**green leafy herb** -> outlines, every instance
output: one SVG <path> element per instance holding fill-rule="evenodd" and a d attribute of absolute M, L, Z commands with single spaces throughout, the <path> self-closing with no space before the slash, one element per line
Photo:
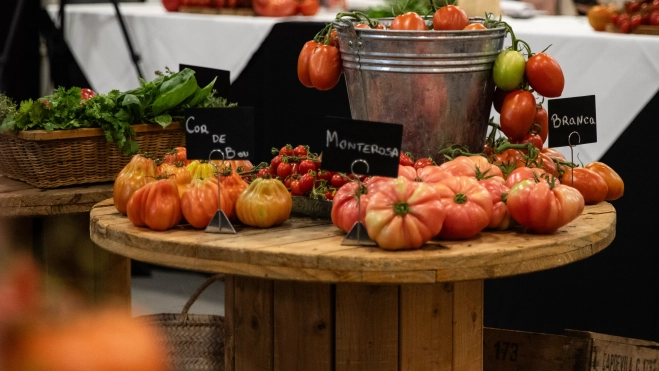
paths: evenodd
<path fill-rule="evenodd" d="M 87 100 L 81 100 L 81 89 L 76 87 L 66 90 L 60 86 L 52 95 L 35 100 L 22 101 L 18 110 L 9 97 L 0 94 L 0 132 L 39 129 L 50 131 L 72 129 L 87 127 L 101 127 L 108 142 L 114 143 L 126 154 L 136 154 L 139 149 L 135 140 L 136 135 L 131 125 L 146 122 L 157 123 L 164 127 L 168 126 L 174 119 L 182 119 L 185 108 L 206 107 L 233 107 L 237 104 L 228 104 L 227 100 L 216 96 L 216 92 L 213 88 L 215 80 L 205 87 L 198 87 L 193 70 L 187 69 L 175 73 L 166 68 L 166 73 L 156 72 L 158 77 L 149 82 L 142 80 L 139 88 L 124 92 L 114 90 L 107 94 L 99 94 Z"/>

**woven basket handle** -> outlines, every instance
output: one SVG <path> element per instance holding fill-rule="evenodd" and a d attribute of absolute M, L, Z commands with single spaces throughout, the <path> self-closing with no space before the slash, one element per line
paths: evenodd
<path fill-rule="evenodd" d="M 198 298 L 205 289 L 215 282 L 224 279 L 224 274 L 218 274 L 208 278 L 192 295 L 183 308 L 182 313 L 183 318 L 187 318 L 187 315 L 190 308 Z"/>

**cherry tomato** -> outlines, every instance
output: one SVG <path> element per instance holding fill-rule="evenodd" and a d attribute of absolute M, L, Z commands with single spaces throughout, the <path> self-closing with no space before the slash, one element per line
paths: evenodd
<path fill-rule="evenodd" d="M 651 3 L 651 8 L 654 12 L 654 10 L 659 10 L 659 0 L 653 0 L 652 5 Z"/>
<path fill-rule="evenodd" d="M 299 180 L 299 184 L 301 192 L 305 194 L 309 192 L 313 189 L 313 186 L 315 178 L 309 173 L 305 173 Z"/>
<path fill-rule="evenodd" d="M 518 51 L 510 49 L 506 49 L 499 54 L 494 62 L 493 71 L 493 79 L 496 86 L 503 90 L 508 91 L 516 89 L 521 83 L 524 76 L 526 61 L 523 55 Z"/>
<path fill-rule="evenodd" d="M 306 174 L 310 171 L 316 171 L 316 167 L 313 161 L 306 159 L 308 160 L 302 160 L 299 165 L 299 169 L 298 170 L 300 174 Z"/>
<path fill-rule="evenodd" d="M 349 181 L 339 174 L 335 174 L 331 176 L 330 184 L 331 186 L 338 189 Z"/>
<path fill-rule="evenodd" d="M 413 167 L 418 170 L 419 169 L 427 166 L 436 165 L 432 159 L 426 158 L 422 158 L 418 160 L 413 164 Z"/>
<path fill-rule="evenodd" d="M 401 15 L 396 16 L 392 22 L 389 30 L 417 30 L 422 31 L 429 30 L 423 18 L 414 12 L 408 12 Z"/>
<path fill-rule="evenodd" d="M 270 165 L 271 169 L 275 170 L 276 171 L 279 165 L 282 161 L 283 156 L 281 155 L 276 155 L 271 161 Z"/>
<path fill-rule="evenodd" d="M 293 180 L 291 177 L 288 177 L 284 179 L 283 183 L 286 188 L 290 190 L 291 185 Z"/>
<path fill-rule="evenodd" d="M 266 168 L 265 168 L 258 170 L 257 177 L 260 178 L 268 178 L 270 175 L 270 169 Z"/>
<path fill-rule="evenodd" d="M 536 102 L 533 94 L 528 91 L 521 90 L 517 90 L 509 93 L 504 100 L 501 112 L 500 119 L 501 130 L 509 137 L 518 140 L 524 137 L 529 131 L 535 119 L 536 109 Z"/>
<path fill-rule="evenodd" d="M 636 29 L 641 23 L 642 18 L 641 15 L 637 14 L 634 14 L 630 19 L 630 25 L 632 30 Z"/>
<path fill-rule="evenodd" d="M 610 20 L 610 14 L 607 6 L 603 5 L 597 5 L 590 8 L 587 13 L 588 22 L 594 30 L 599 31 L 605 31 L 606 25 Z"/>
<path fill-rule="evenodd" d="M 608 188 L 607 184 L 599 174 L 592 170 L 584 168 L 573 168 L 567 170 L 563 175 L 561 179 L 561 183 L 574 187 L 580 192 L 584 199 L 586 205 L 591 205 L 596 204 L 605 200 L 608 192 Z"/>
<path fill-rule="evenodd" d="M 372 28 L 366 24 L 362 23 L 359 23 L 355 25 L 354 24 L 354 28 L 368 29 Z"/>
<path fill-rule="evenodd" d="M 540 136 L 538 134 L 528 133 L 522 138 L 520 142 L 521 144 L 530 143 L 534 146 L 540 151 L 543 147 L 543 143 Z"/>
<path fill-rule="evenodd" d="M 496 87 L 494 92 L 493 99 L 493 105 L 496 112 L 501 113 L 501 109 L 506 96 L 509 92 Z"/>
<path fill-rule="evenodd" d="M 463 29 L 466 30 L 483 30 L 487 28 L 483 25 L 484 24 L 479 23 L 473 23 L 468 25 Z"/>
<path fill-rule="evenodd" d="M 82 90 L 81 88 L 81 98 L 83 101 L 91 98 L 97 95 L 96 94 L 92 89 L 87 88 L 83 88 Z"/>
<path fill-rule="evenodd" d="M 299 163 L 295 162 L 294 161 L 291 165 L 291 175 L 298 175 L 299 173 Z"/>
<path fill-rule="evenodd" d="M 293 149 L 293 155 L 302 157 L 307 155 L 307 147 L 302 145 L 299 145 Z"/>
<path fill-rule="evenodd" d="M 322 91 L 332 89 L 338 82 L 341 74 L 342 64 L 339 49 L 333 46 L 320 44 L 315 48 L 309 59 L 309 77 L 315 88 Z"/>
<path fill-rule="evenodd" d="M 548 134 L 548 114 L 546 110 L 542 106 L 538 106 L 536 109 L 534 125 L 531 129 L 537 129 L 537 132 L 543 144 L 546 142 Z M 535 132 L 536 130 L 532 130 Z M 539 148 L 542 149 L 542 147 Z"/>
<path fill-rule="evenodd" d="M 552 98 L 559 97 L 562 93 L 565 81 L 563 73 L 561 68 L 557 61 L 552 57 L 545 53 L 538 53 L 530 57 L 527 62 L 525 70 L 527 79 L 532 88 L 539 94 L 545 97 Z"/>
<path fill-rule="evenodd" d="M 377 29 L 382 30 L 386 29 L 385 25 L 381 24 L 379 24 L 373 29 Z"/>
<path fill-rule="evenodd" d="M 168 11 L 172 12 L 173 11 L 178 11 L 181 5 L 181 1 L 179 0 L 162 0 L 163 7 Z"/>
<path fill-rule="evenodd" d="M 433 16 L 433 30 L 462 30 L 469 25 L 469 19 L 465 11 L 454 5 L 447 5 L 438 9 Z"/>
<path fill-rule="evenodd" d="M 298 76 L 299 81 L 306 87 L 312 88 L 314 87 L 309 76 L 309 59 L 312 53 L 318 44 L 317 42 L 312 40 L 305 43 L 299 55 L 298 60 L 297 70 Z"/>
<path fill-rule="evenodd" d="M 301 189 L 299 180 L 292 180 L 290 184 L 290 191 L 292 195 L 303 195 L 304 193 Z"/>
<path fill-rule="evenodd" d="M 324 195 L 327 200 L 332 200 L 336 191 L 333 192 L 329 190 L 325 192 Z"/>
<path fill-rule="evenodd" d="M 325 170 L 319 169 L 317 173 L 316 178 L 319 180 L 324 180 L 328 182 L 329 184 L 330 178 L 331 180 L 333 174 L 332 173 Z"/>
<path fill-rule="evenodd" d="M 405 153 L 401 153 L 400 156 L 399 165 L 406 166 L 412 166 L 414 165 L 414 161 L 406 154 Z"/>
<path fill-rule="evenodd" d="M 600 175 L 604 180 L 608 187 L 608 191 L 605 200 L 615 200 L 623 196 L 624 192 L 624 183 L 622 179 L 612 168 L 605 164 L 601 162 L 592 162 L 584 167 L 593 171 Z"/>
<path fill-rule="evenodd" d="M 293 149 L 291 145 L 289 144 L 286 145 L 280 149 L 279 154 L 280 155 L 292 156 L 293 154 Z"/>
<path fill-rule="evenodd" d="M 310 16 L 314 15 L 318 12 L 320 5 L 320 4 L 318 0 L 302 0 L 297 2 L 296 6 L 297 5 L 296 9 L 297 13 L 299 13 L 305 16 Z"/>
<path fill-rule="evenodd" d="M 291 175 L 292 171 L 292 165 L 288 163 L 282 162 L 277 166 L 276 172 L 277 176 L 283 179 Z"/>

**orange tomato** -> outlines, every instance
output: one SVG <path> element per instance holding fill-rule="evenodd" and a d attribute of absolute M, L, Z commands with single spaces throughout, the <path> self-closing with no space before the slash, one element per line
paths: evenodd
<path fill-rule="evenodd" d="M 603 5 L 597 5 L 590 8 L 587 13 L 588 22 L 592 26 L 594 30 L 599 31 L 605 31 L 606 24 L 610 22 L 611 15 L 607 6 Z"/>
<path fill-rule="evenodd" d="M 178 224 L 182 219 L 181 204 L 177 186 L 173 179 L 161 179 L 154 182 L 149 183 L 136 192 L 129 201 L 127 207 L 127 215 L 132 224 L 139 227 L 147 226 L 151 229 L 160 231 L 168 229 Z"/>
<path fill-rule="evenodd" d="M 190 225 L 196 228 L 201 229 L 207 227 L 218 210 L 218 185 L 214 178 L 209 179 L 195 179 L 191 182 L 181 198 L 181 208 L 183 215 Z M 221 187 L 220 202 L 220 207 L 228 217 L 232 217 L 233 204 L 227 192 Z"/>
<path fill-rule="evenodd" d="M 615 200 L 623 196 L 624 192 L 624 183 L 622 179 L 612 168 L 605 164 L 601 162 L 592 162 L 584 167 L 593 171 L 600 175 L 604 180 L 608 187 L 608 191 L 605 200 Z"/>
<path fill-rule="evenodd" d="M 573 168 L 566 171 L 561 179 L 561 183 L 574 187 L 582 194 L 585 204 L 590 205 L 596 204 L 605 200 L 608 192 L 608 188 L 607 184 L 599 174 L 592 170 L 584 168 Z"/>
<path fill-rule="evenodd" d="M 220 176 L 220 186 L 222 189 L 223 194 L 226 193 L 227 197 L 230 201 L 230 209 L 228 214 L 227 212 L 227 216 L 235 219 L 235 205 L 240 195 L 247 189 L 249 185 L 235 172 L 234 172 L 229 175 L 224 175 Z"/>
<path fill-rule="evenodd" d="M 154 181 L 157 173 L 156 163 L 153 160 L 138 154 L 134 156 L 126 166 L 121 171 L 117 177 L 113 186 L 113 199 L 116 209 L 121 213 L 125 215 L 127 211 L 127 205 L 132 195 L 138 190 L 148 183 Z"/>
<path fill-rule="evenodd" d="M 165 163 L 161 164 L 158 168 L 159 175 L 165 175 L 173 178 L 177 185 L 179 196 L 181 196 L 186 189 L 188 185 L 191 181 L 192 177 L 186 166 L 181 162 L 176 162 L 175 164 Z"/>
<path fill-rule="evenodd" d="M 466 30 L 483 30 L 487 28 L 483 25 L 484 24 L 479 23 L 473 23 L 468 25 L 463 29 Z"/>

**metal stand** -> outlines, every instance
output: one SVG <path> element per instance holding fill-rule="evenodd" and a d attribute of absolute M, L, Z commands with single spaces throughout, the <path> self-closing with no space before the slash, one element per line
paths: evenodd
<path fill-rule="evenodd" d="M 343 240 L 341 245 L 348 246 L 377 246 L 377 243 L 369 237 L 365 227 L 362 223 L 361 218 L 361 207 L 360 196 L 357 196 L 358 215 L 358 219 Z M 360 189 L 362 186 L 361 180 L 354 170 L 354 165 L 360 162 L 366 164 L 366 172 L 369 173 L 369 167 L 368 162 L 362 159 L 356 159 L 351 166 L 351 172 L 356 178 Z"/>
<path fill-rule="evenodd" d="M 111 0 L 114 6 L 116 15 L 121 27 L 125 42 L 129 50 L 130 55 L 133 63 L 135 67 L 139 78 L 143 79 L 144 76 L 139 65 L 140 60 L 140 56 L 134 51 L 133 45 L 131 41 L 125 24 L 124 19 L 120 11 L 118 4 L 118 0 Z"/>
<path fill-rule="evenodd" d="M 236 234 L 236 232 L 225 213 L 221 208 L 221 194 L 219 174 L 218 175 L 218 210 L 217 212 L 205 230 L 205 232 L 209 233 L 232 234 Z M 209 157 L 210 162 L 213 153 L 218 152 L 222 154 L 222 165 L 225 160 L 225 156 L 223 152 L 219 149 L 215 149 L 210 152 Z"/>

